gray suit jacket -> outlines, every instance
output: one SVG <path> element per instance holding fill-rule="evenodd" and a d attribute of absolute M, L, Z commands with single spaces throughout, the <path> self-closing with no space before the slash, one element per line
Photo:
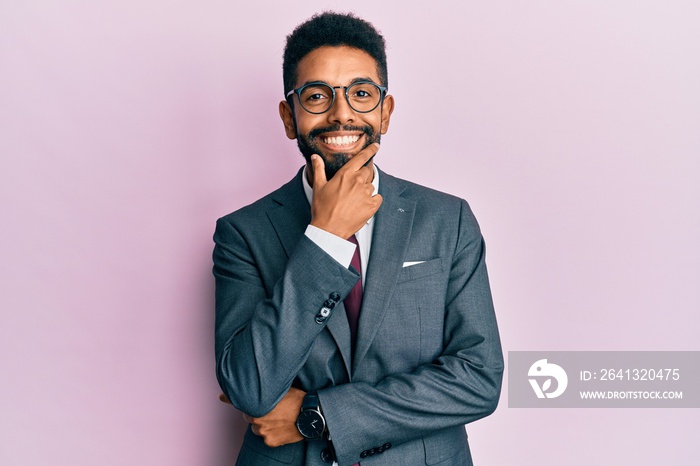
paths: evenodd
<path fill-rule="evenodd" d="M 472 465 L 464 424 L 488 415 L 496 409 L 501 387 L 503 359 L 484 258 L 484 243 L 477 223 L 466 201 L 381 173 L 379 187 L 384 202 L 377 211 L 355 351 L 351 356 L 350 332 L 342 301 L 360 277 L 354 269 L 343 267 L 303 234 L 310 221 L 310 208 L 303 191 L 300 171 L 293 180 L 260 200 L 218 220 L 215 234 L 214 273 L 216 280 L 216 348 L 217 376 L 222 389 L 237 408 L 257 418 L 269 412 L 292 386 L 317 391 L 340 466 L 361 465 Z M 248 429 L 238 460 L 241 465 L 324 465 L 320 454 L 324 441 L 305 441 L 272 449 Z M 318 311 L 333 292 L 342 298 L 327 320 L 317 324 Z M 425 262 L 404 267 L 406 261 Z"/>

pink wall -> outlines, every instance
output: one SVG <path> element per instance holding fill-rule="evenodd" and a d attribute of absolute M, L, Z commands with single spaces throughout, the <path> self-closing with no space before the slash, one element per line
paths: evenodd
<path fill-rule="evenodd" d="M 352 8 L 378 25 L 388 39 L 391 90 L 398 106 L 377 161 L 387 172 L 468 198 L 480 220 L 489 246 L 488 261 L 505 350 L 698 350 L 698 304 L 700 216 L 700 8 L 696 1 L 632 2 L 616 1 L 445 2 L 415 3 L 360 1 L 251 2 L 134 0 L 96 2 L 5 0 L 0 7 L 0 261 L 0 465 L 232 465 L 243 422 L 233 409 L 219 404 L 213 366 L 213 286 L 210 257 L 215 219 L 263 195 L 291 177 L 302 159 L 284 135 L 276 113 L 281 94 L 281 52 L 285 35 L 298 23 L 323 7 Z M 695 464 L 696 410 L 509 410 L 506 391 L 498 412 L 469 428 L 478 465 Z"/>

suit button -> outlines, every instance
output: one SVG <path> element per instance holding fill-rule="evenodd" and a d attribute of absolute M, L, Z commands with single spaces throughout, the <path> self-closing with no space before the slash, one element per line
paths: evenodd
<path fill-rule="evenodd" d="M 372 448 L 368 451 L 368 455 L 371 456 L 375 455 L 377 453 L 377 449 L 373 447 L 374 448 Z"/>
<path fill-rule="evenodd" d="M 366 450 L 360 453 L 360 458 L 364 459 L 365 458 L 369 455 L 369 452 Z"/>
<path fill-rule="evenodd" d="M 391 448 L 392 447 L 391 443 L 388 442 L 383 445 L 382 446 L 383 450 L 385 450 L 385 451 Z"/>
<path fill-rule="evenodd" d="M 320 453 L 321 459 L 324 463 L 328 463 L 329 464 L 333 462 L 332 454 L 328 448 L 324 448 Z"/>
<path fill-rule="evenodd" d="M 333 309 L 337 302 L 330 299 L 327 299 L 323 304 L 323 306 L 329 308 L 329 309 Z"/>
<path fill-rule="evenodd" d="M 327 307 L 322 307 L 319 312 L 315 317 L 315 319 L 316 323 L 321 324 L 325 322 L 327 320 L 331 313 L 331 308 Z"/>
<path fill-rule="evenodd" d="M 330 299 L 336 302 L 339 302 L 340 300 L 340 295 L 336 292 L 332 292 L 331 294 L 330 292 L 329 299 Z"/>

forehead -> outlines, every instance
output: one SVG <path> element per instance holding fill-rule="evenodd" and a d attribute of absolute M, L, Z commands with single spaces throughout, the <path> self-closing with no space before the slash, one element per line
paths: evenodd
<path fill-rule="evenodd" d="M 297 68 L 296 87 L 308 82 L 317 81 L 323 81 L 333 85 L 346 85 L 356 78 L 368 78 L 375 82 L 380 83 L 377 68 L 377 62 L 366 52 L 357 48 L 346 46 L 324 46 L 311 51 L 299 61 Z"/>

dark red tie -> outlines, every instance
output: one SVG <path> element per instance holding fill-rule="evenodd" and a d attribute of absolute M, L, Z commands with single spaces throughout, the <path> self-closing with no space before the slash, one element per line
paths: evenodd
<path fill-rule="evenodd" d="M 354 355 L 360 310 L 363 296 L 362 279 L 362 272 L 359 247 L 356 237 L 353 235 L 347 240 L 356 245 L 355 252 L 352 258 L 351 263 L 352 267 L 356 269 L 360 274 L 360 278 L 345 299 L 344 303 L 351 333 L 351 344 L 352 354 Z"/>
<path fill-rule="evenodd" d="M 355 251 L 351 261 L 351 266 L 357 270 L 360 275 L 360 279 L 354 286 L 344 300 L 344 304 L 349 324 L 351 335 L 351 353 L 354 357 L 358 324 L 363 295 L 362 280 L 362 272 L 359 245 L 354 234 L 347 240 L 356 245 Z M 356 463 L 352 466 L 359 466 L 359 463 Z"/>

